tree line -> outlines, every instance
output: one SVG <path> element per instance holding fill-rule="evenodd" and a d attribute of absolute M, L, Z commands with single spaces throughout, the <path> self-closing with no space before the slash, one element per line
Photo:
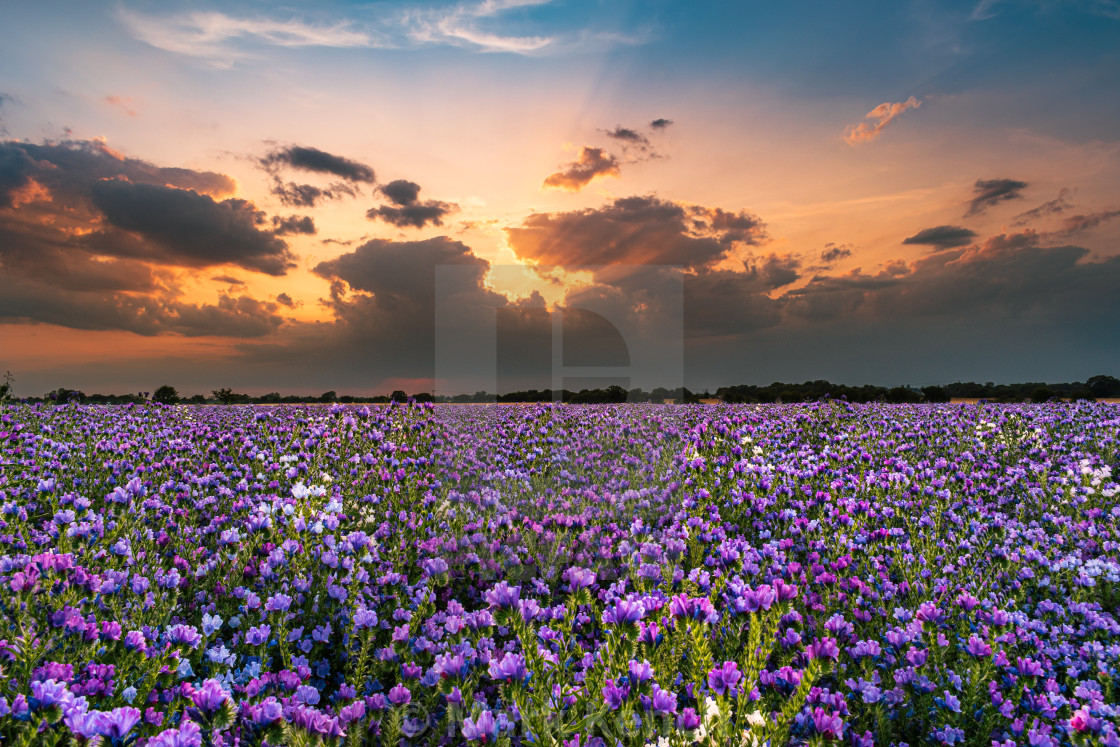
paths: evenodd
<path fill-rule="evenodd" d="M 138 404 L 150 401 L 163 404 L 331 404 L 408 402 L 463 403 L 560 402 L 577 404 L 640 402 L 665 403 L 692 403 L 715 400 L 732 403 L 787 403 L 833 399 L 859 403 L 879 401 L 893 403 L 948 402 L 955 399 L 975 399 L 996 402 L 1044 402 L 1057 399 L 1086 400 L 1120 397 L 1120 378 L 1098 374 L 1083 382 L 1061 383 L 1030 382 L 1011 384 L 965 382 L 916 388 L 905 386 L 887 387 L 871 385 L 856 386 L 836 384 L 823 380 L 808 381 L 800 384 L 777 382 L 767 385 L 744 385 L 719 387 L 713 395 L 708 391 L 698 393 L 685 388 L 627 389 L 617 385 L 595 389 L 570 390 L 534 389 L 497 394 L 480 391 L 450 396 L 433 396 L 430 392 L 408 393 L 398 389 L 387 395 L 340 395 L 333 390 L 317 395 L 283 395 L 273 392 L 257 396 L 237 392 L 229 387 L 213 390 L 208 394 L 182 395 L 171 385 L 162 385 L 151 392 L 128 394 L 91 394 L 63 387 L 39 397 L 22 398 L 24 402 L 99 404 Z M 6 374 L 0 386 L 0 401 L 12 400 L 12 375 Z"/>

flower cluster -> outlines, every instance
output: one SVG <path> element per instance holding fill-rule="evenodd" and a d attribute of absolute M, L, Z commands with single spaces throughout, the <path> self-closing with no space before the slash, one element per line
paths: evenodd
<path fill-rule="evenodd" d="M 100 743 L 141 747 L 284 744 L 577 745 L 945 744 L 1120 745 L 1117 671 L 1120 655 L 1119 407 L 1110 404 L 860 406 L 824 403 L 792 406 L 246 406 L 216 407 L 3 405 L 0 421 L 0 742 L 18 744 Z"/>

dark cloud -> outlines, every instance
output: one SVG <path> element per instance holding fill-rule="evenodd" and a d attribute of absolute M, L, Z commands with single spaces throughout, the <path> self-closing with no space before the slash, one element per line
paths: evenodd
<path fill-rule="evenodd" d="M 771 254 L 758 260 L 756 264 L 757 271 L 765 284 L 769 289 L 776 289 L 793 283 L 800 278 L 799 270 L 801 266 L 801 259 L 791 254 L 781 255 Z"/>
<path fill-rule="evenodd" d="M 606 130 L 605 134 L 614 139 L 622 141 L 625 143 L 634 144 L 648 145 L 649 141 L 648 138 L 635 130 L 619 126 L 612 130 Z"/>
<path fill-rule="evenodd" d="M 290 146 L 273 150 L 260 160 L 261 165 L 271 173 L 275 173 L 278 167 L 285 166 L 297 170 L 332 175 L 352 183 L 361 183 L 374 184 L 376 179 L 374 170 L 367 165 L 344 157 L 328 153 L 313 147 L 301 146 Z"/>
<path fill-rule="evenodd" d="M 283 274 L 294 260 L 285 243 L 264 229 L 265 215 L 243 199 L 216 199 L 234 189 L 234 180 L 223 174 L 160 166 L 119 154 L 101 140 L 35 144 L 11 141 L 0 142 L 0 254 L 6 274 L 70 291 L 133 292 L 160 293 L 169 286 L 158 266 L 193 267 L 231 265 L 272 274 Z"/>
<path fill-rule="evenodd" d="M 217 282 L 225 283 L 234 286 L 244 286 L 245 282 L 238 278 L 227 275 L 221 275 L 217 276 L 213 276 L 211 279 Z"/>
<path fill-rule="evenodd" d="M 0 320 L 7 322 L 37 322 L 84 330 L 122 330 L 145 336 L 172 333 L 190 337 L 211 336 L 234 338 L 254 338 L 264 336 L 278 329 L 284 320 L 274 313 L 277 305 L 242 296 L 221 295 L 217 304 L 186 303 L 172 296 L 106 292 L 89 287 L 62 293 L 58 282 L 39 282 L 35 279 L 0 274 Z"/>
<path fill-rule="evenodd" d="M 820 254 L 820 262 L 826 267 L 830 266 L 841 260 L 852 256 L 852 244 L 838 245 L 834 243 L 827 243 Z"/>
<path fill-rule="evenodd" d="M 1120 210 L 1109 210 L 1071 216 L 1063 220 L 1062 227 L 1052 235 L 1060 237 L 1071 237 L 1091 230 L 1108 221 L 1120 216 Z"/>
<path fill-rule="evenodd" d="M 435 200 L 419 201 L 420 185 L 406 180 L 396 180 L 381 187 L 379 191 L 399 207 L 385 206 L 374 207 L 367 211 L 367 217 L 372 220 L 379 219 L 401 228 L 409 227 L 422 228 L 426 225 L 441 226 L 444 215 L 460 210 L 457 204 Z"/>
<path fill-rule="evenodd" d="M 273 216 L 271 220 L 273 226 L 272 233 L 275 235 L 287 235 L 296 234 L 313 235 L 317 233 L 313 218 L 310 216 L 303 216 L 292 215 L 284 217 L 278 216 Z"/>
<path fill-rule="evenodd" d="M 417 203 L 399 208 L 384 206 L 373 208 L 367 211 L 367 217 L 372 220 L 379 219 L 401 228 L 409 227 L 422 228 L 426 225 L 443 226 L 442 219 L 447 213 L 457 211 L 459 206 L 452 203 L 430 200 L 422 203 Z"/>
<path fill-rule="evenodd" d="M 965 213 L 965 217 L 983 214 L 990 207 L 1006 201 L 1022 198 L 1021 191 L 1028 186 L 1026 182 L 1003 178 L 986 180 L 982 179 L 976 181 L 974 188 L 974 196 L 969 203 L 969 210 Z"/>
<path fill-rule="evenodd" d="M 650 122 L 650 127 L 657 130 L 665 129 L 666 128 L 673 124 L 673 120 L 671 120 L 664 118 L 659 118 Z"/>
<path fill-rule="evenodd" d="M 1064 187 L 1060 189 L 1058 197 L 1037 207 L 1019 214 L 1015 219 L 1013 225 L 1018 226 L 1025 225 L 1035 220 L 1053 215 L 1060 214 L 1074 206 L 1067 198 L 1072 194 L 1073 190 Z"/>
<path fill-rule="evenodd" d="M 279 198 L 282 204 L 292 207 L 313 207 L 322 202 L 348 197 L 353 197 L 358 194 L 357 190 L 345 183 L 336 183 L 324 188 L 308 184 L 299 184 L 291 181 L 285 182 L 278 178 L 274 178 L 270 192 Z"/>
<path fill-rule="evenodd" d="M 289 294 L 282 292 L 276 296 L 276 302 L 288 308 L 296 308 L 297 304 Z"/>
<path fill-rule="evenodd" d="M 237 198 L 218 202 L 208 196 L 189 190 L 111 179 L 91 184 L 91 201 L 110 225 L 141 237 L 143 241 L 138 256 L 133 242 L 117 242 L 116 232 L 103 231 L 96 244 L 103 253 L 119 256 L 137 256 L 169 264 L 200 267 L 229 264 L 273 275 L 282 275 L 295 266 L 294 257 L 284 242 L 261 228 L 266 216 L 251 203 Z"/>
<path fill-rule="evenodd" d="M 17 195 L 18 191 L 29 185 L 31 179 L 38 168 L 36 162 L 28 155 L 24 149 L 17 147 L 9 147 L 5 144 L 0 146 L 0 208 L 10 208 L 15 207 L 18 200 Z"/>
<path fill-rule="evenodd" d="M 226 174 L 173 167 L 160 167 L 140 159 L 129 158 L 111 148 L 103 140 L 78 140 L 37 144 L 9 141 L 0 143 L 0 172 L 27 158 L 35 164 L 33 178 L 51 192 L 54 199 L 66 203 L 72 203 L 87 195 L 90 185 L 98 180 L 124 178 L 131 182 L 175 187 L 191 190 L 217 198 L 232 195 L 236 190 L 236 182 Z"/>
<path fill-rule="evenodd" d="M 939 250 L 968 245 L 976 238 L 977 234 L 973 231 L 964 227 L 948 225 L 941 225 L 934 227 L 923 229 L 916 234 L 903 240 L 902 244 L 911 245 L 920 245 L 931 246 Z"/>
<path fill-rule="evenodd" d="M 394 204 L 400 206 L 410 205 L 417 201 L 421 187 L 414 182 L 402 179 L 398 179 L 381 186 L 378 190 L 384 195 Z"/>
<path fill-rule="evenodd" d="M 620 176 L 619 164 L 616 157 L 602 149 L 584 146 L 578 159 L 568 164 L 559 171 L 548 176 L 544 181 L 544 186 L 575 191 L 580 190 L 596 177 L 605 176 Z"/>
<path fill-rule="evenodd" d="M 730 247 L 737 242 L 752 244 L 761 243 L 765 238 L 764 225 L 757 217 L 745 212 L 734 213 L 715 208 L 682 205 L 650 196 L 621 198 L 602 208 L 559 213 L 541 213 L 528 216 L 520 226 L 506 229 L 511 247 L 518 256 L 546 266 L 576 267 L 602 265 L 675 265 L 694 268 L 709 265 L 723 258 Z"/>

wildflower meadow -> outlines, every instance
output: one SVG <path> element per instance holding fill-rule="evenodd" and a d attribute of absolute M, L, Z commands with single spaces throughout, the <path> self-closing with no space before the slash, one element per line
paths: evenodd
<path fill-rule="evenodd" d="M 731 745 L 1120 745 L 1117 673 L 1120 665 L 1120 405 L 1100 403 L 895 405 L 824 402 L 806 405 L 622 405 L 160 406 L 6 405 L 0 419 L 0 744 L 177 747 L 209 745 L 540 745 L 545 747 Z"/>

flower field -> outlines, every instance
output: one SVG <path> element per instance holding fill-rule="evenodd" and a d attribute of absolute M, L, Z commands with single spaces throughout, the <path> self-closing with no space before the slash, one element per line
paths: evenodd
<path fill-rule="evenodd" d="M 1120 589 L 1120 406 L 1104 404 L 859 406 L 823 402 L 815 405 L 270 407 L 8 406 L 0 413 L 0 743 L 14 745 L 375 745 L 478 744 L 568 746 L 818 744 L 1119 745 Z"/>

